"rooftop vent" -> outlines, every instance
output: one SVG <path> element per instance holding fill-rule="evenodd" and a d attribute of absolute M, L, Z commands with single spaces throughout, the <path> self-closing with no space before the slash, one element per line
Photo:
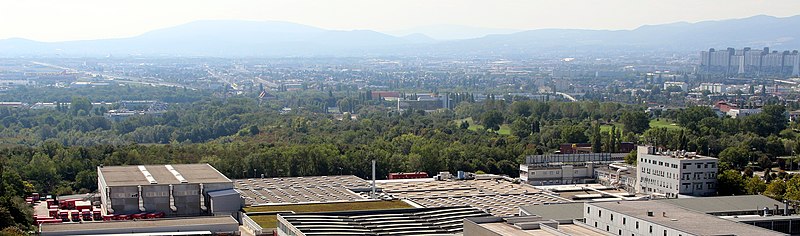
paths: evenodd
<path fill-rule="evenodd" d="M 142 174 L 143 174 L 150 184 L 156 184 L 158 183 L 147 169 L 143 165 L 139 165 L 138 168 Z"/>
<path fill-rule="evenodd" d="M 652 211 L 647 211 L 647 216 L 652 217 L 654 216 L 654 212 Z"/>
<path fill-rule="evenodd" d="M 189 182 L 171 165 L 165 165 L 165 168 L 172 173 L 177 180 L 179 180 L 180 183 L 187 183 Z"/>

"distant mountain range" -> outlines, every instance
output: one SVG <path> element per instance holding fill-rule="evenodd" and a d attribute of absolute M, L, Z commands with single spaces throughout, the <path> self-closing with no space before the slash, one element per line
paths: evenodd
<path fill-rule="evenodd" d="M 282 22 L 228 21 L 198 21 L 174 27 L 156 30 L 131 38 L 74 41 L 48 43 L 16 38 L 0 40 L 0 56 L 34 55 L 39 56 L 171 55 L 176 56 L 263 56 L 274 57 L 297 56 L 375 56 L 398 55 L 429 56 L 464 55 L 525 55 L 546 53 L 557 54 L 619 52 L 678 51 L 682 52 L 703 50 L 708 48 L 741 47 L 747 46 L 756 48 L 768 46 L 779 50 L 800 49 L 800 15 L 791 17 L 754 16 L 749 18 L 691 23 L 678 23 L 644 26 L 631 30 L 542 29 L 508 33 L 498 33 L 475 38 L 443 41 L 419 32 L 442 32 L 452 36 L 458 27 L 435 27 L 405 36 L 396 36 L 369 30 L 329 30 L 298 24 Z M 488 34 L 487 31 L 473 30 L 464 32 Z"/>
<path fill-rule="evenodd" d="M 425 26 L 402 30 L 385 32 L 385 33 L 396 36 L 402 36 L 416 34 L 422 34 L 436 40 L 460 40 L 477 38 L 495 34 L 509 34 L 519 32 L 522 30 L 507 29 L 489 28 L 455 25 L 428 25 L 430 26 Z"/>

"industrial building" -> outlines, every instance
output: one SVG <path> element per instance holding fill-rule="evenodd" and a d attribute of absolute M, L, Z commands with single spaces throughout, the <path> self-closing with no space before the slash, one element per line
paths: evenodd
<path fill-rule="evenodd" d="M 388 210 L 338 212 L 318 213 L 278 214 L 278 227 L 277 232 L 279 236 L 336 235 L 459 235 L 463 230 L 463 219 L 470 217 L 486 217 L 490 215 L 476 208 L 462 206 L 463 207 L 419 208 Z"/>
<path fill-rule="evenodd" d="M 595 168 L 595 176 L 596 182 L 605 186 L 616 187 L 614 188 L 623 189 L 630 193 L 636 193 L 637 175 L 636 171 L 636 167 L 627 165 L 623 163 L 617 164 L 610 164 L 604 167 Z"/>
<path fill-rule="evenodd" d="M 625 153 L 621 155 L 614 155 L 611 153 L 587 153 L 583 154 L 554 154 L 527 156 L 525 164 L 520 164 L 520 179 L 525 182 L 534 185 L 582 184 L 594 182 L 595 178 L 595 168 L 605 166 L 612 163 L 619 163 L 623 161 Z"/>
<path fill-rule="evenodd" d="M 716 177 L 718 160 L 714 158 L 695 154 L 697 153 L 676 151 L 660 151 L 656 148 L 651 146 L 639 146 L 637 153 L 637 171 L 638 179 L 636 188 L 638 193 L 658 195 L 669 198 L 676 198 L 680 195 L 703 196 L 715 195 L 716 191 Z"/>
<path fill-rule="evenodd" d="M 464 220 L 464 236 L 530 236 L 534 235 L 539 236 L 606 236 L 612 235 L 584 224 L 580 221 L 576 220 L 562 221 L 550 220 L 537 216 L 519 216 L 517 217 L 492 217 L 468 218 Z"/>
<path fill-rule="evenodd" d="M 239 193 L 233 189 L 233 182 L 219 172 L 209 164 L 182 164 L 178 165 L 150 165 L 128 166 L 101 166 L 97 168 L 98 176 L 98 186 L 101 204 L 104 215 L 126 215 L 151 212 L 163 212 L 167 216 L 230 215 L 238 219 L 238 215 L 243 203 Z"/>
<path fill-rule="evenodd" d="M 339 176 L 317 176 L 295 177 L 260 178 L 242 179 L 238 179 L 234 180 L 235 188 L 241 192 L 247 206 L 271 205 L 294 204 L 317 203 L 348 202 L 373 200 L 360 195 L 353 191 L 353 189 L 365 189 L 370 187 L 369 182 L 353 175 L 343 175 Z"/>
<path fill-rule="evenodd" d="M 786 235 L 782 233 L 724 219 L 714 216 L 678 207 L 674 205 L 659 201 L 617 201 L 613 202 L 605 202 L 585 203 L 583 211 L 586 224 L 614 235 L 651 236 L 724 235 L 757 236 Z"/>
<path fill-rule="evenodd" d="M 238 235 L 239 231 L 239 223 L 231 216 L 217 216 L 215 217 L 171 218 L 167 218 L 155 220 L 123 221 L 112 221 L 95 223 L 71 224 L 44 224 L 39 227 L 38 234 L 42 236 L 59 235 L 132 235 L 136 234 L 145 235 L 216 235 L 221 234 L 234 235 Z"/>
<path fill-rule="evenodd" d="M 512 216 L 518 214 L 518 206 L 571 202 L 567 199 L 552 195 L 528 185 L 512 183 L 504 178 L 487 180 L 483 179 L 471 180 L 453 180 L 437 181 L 432 179 L 380 180 L 377 185 L 384 193 L 394 198 L 406 200 L 419 207 L 435 208 L 440 207 L 471 206 L 496 216 Z"/>

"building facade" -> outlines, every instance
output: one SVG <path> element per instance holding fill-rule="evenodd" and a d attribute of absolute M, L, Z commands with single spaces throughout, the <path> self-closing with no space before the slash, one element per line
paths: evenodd
<path fill-rule="evenodd" d="M 659 152 L 655 147 L 647 146 L 639 146 L 637 152 L 637 192 L 639 193 L 660 195 L 669 198 L 676 198 L 680 195 L 705 196 L 714 195 L 716 192 L 716 177 L 718 160 L 715 158 L 698 155 L 694 153 L 684 152 Z"/>

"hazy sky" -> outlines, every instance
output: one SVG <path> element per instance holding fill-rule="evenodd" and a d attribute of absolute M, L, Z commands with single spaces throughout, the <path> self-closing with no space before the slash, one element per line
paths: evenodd
<path fill-rule="evenodd" d="M 681 21 L 695 22 L 705 20 L 740 18 L 762 14 L 782 17 L 800 14 L 800 0 L 794 0 L 213 0 L 0 0 L 0 38 L 19 37 L 44 41 L 54 41 L 135 36 L 153 29 L 169 27 L 197 20 L 210 19 L 278 20 L 305 24 L 330 29 L 370 29 L 380 31 L 392 31 L 428 25 L 451 24 L 495 28 L 521 29 L 559 28 L 610 29 L 632 29 L 645 24 L 657 24 Z"/>

